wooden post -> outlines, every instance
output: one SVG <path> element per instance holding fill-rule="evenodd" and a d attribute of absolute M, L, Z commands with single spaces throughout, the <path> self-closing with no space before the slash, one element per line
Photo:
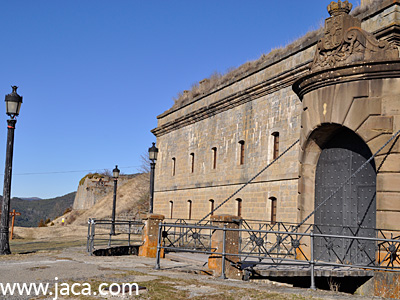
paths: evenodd
<path fill-rule="evenodd" d="M 14 208 L 12 212 L 10 212 L 10 214 L 12 217 L 11 233 L 10 238 L 12 241 L 13 237 L 13 232 L 14 228 L 15 216 L 19 216 L 22 214 L 18 212 L 17 211 L 16 213 Z"/>
<path fill-rule="evenodd" d="M 9 214 L 12 218 L 11 232 L 10 236 L 10 240 L 14 239 L 13 238 L 13 233 L 15 220 L 15 216 L 19 216 L 22 214 L 20 213 L 15 211 L 15 210 L 14 208 L 12 212 L 9 212 Z M 1 214 L 1 209 L 0 211 L 0 216 Z"/>

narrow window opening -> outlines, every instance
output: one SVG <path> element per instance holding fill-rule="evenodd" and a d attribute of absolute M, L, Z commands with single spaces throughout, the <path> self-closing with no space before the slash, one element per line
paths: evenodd
<path fill-rule="evenodd" d="M 194 155 L 195 157 L 194 153 L 192 153 L 190 154 L 191 158 L 191 173 L 194 173 Z"/>
<path fill-rule="evenodd" d="M 239 140 L 240 147 L 240 151 L 239 164 L 242 165 L 244 164 L 244 155 L 245 149 L 244 147 L 245 143 L 242 139 L 240 142 Z"/>
<path fill-rule="evenodd" d="M 176 166 L 176 159 L 174 156 L 172 159 L 172 176 L 175 176 Z"/>
<path fill-rule="evenodd" d="M 174 218 L 173 217 L 173 201 L 169 201 L 170 207 L 170 219 Z"/>
<path fill-rule="evenodd" d="M 273 133 L 272 134 L 274 138 L 273 143 L 273 159 L 277 159 L 279 155 L 279 132 L 275 132 Z"/>
<path fill-rule="evenodd" d="M 275 197 L 271 197 L 269 198 L 271 201 L 271 224 L 275 224 L 276 223 L 277 207 L 277 199 Z"/>
<path fill-rule="evenodd" d="M 242 213 L 242 199 L 238 198 L 237 200 L 236 198 L 237 204 L 237 216 L 241 217 Z"/>
<path fill-rule="evenodd" d="M 212 217 L 214 214 L 214 200 L 212 199 L 209 200 L 210 204 L 210 211 Z"/>
<path fill-rule="evenodd" d="M 212 149 L 213 160 L 212 163 L 212 169 L 216 169 L 217 159 L 217 149 L 218 148 L 214 147 Z"/>
<path fill-rule="evenodd" d="M 191 220 L 192 216 L 192 200 L 188 200 L 187 203 L 188 201 L 188 220 Z"/>

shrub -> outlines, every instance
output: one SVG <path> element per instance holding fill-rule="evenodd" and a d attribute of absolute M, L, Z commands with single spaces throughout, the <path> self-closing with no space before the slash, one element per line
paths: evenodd
<path fill-rule="evenodd" d="M 46 225 L 51 222 L 50 218 L 47 218 L 45 222 Z"/>
<path fill-rule="evenodd" d="M 38 225 L 38 227 L 46 227 L 45 223 L 43 219 L 41 219 Z"/>
<path fill-rule="evenodd" d="M 80 214 L 79 211 L 72 211 L 70 215 L 67 217 L 65 221 L 66 221 L 66 224 L 70 224 L 74 222 Z"/>
<path fill-rule="evenodd" d="M 73 208 L 69 207 L 64 211 L 63 215 L 64 215 L 72 211 L 72 209 Z"/>
<path fill-rule="evenodd" d="M 83 177 L 79 182 L 79 185 L 83 185 L 86 179 L 87 178 L 91 179 L 93 178 L 97 179 L 95 178 L 102 178 L 106 177 L 102 174 L 98 173 L 89 173 Z M 105 172 L 106 174 L 106 171 Z"/>

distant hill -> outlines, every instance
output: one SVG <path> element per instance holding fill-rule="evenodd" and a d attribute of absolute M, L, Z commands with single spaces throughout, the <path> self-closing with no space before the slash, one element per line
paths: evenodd
<path fill-rule="evenodd" d="M 10 210 L 16 209 L 15 210 L 21 213 L 21 216 L 17 216 L 15 220 L 15 226 L 28 227 L 37 227 L 39 222 L 41 219 L 45 220 L 48 218 L 53 219 L 63 214 L 67 208 L 72 207 L 76 192 L 74 192 L 58 197 L 49 199 L 33 200 L 28 201 L 17 198 L 11 198 Z M 2 199 L 1 195 L 0 197 L 1 201 Z"/>
<path fill-rule="evenodd" d="M 42 200 L 42 198 L 36 197 L 20 197 L 19 199 L 28 201 L 37 200 Z"/>

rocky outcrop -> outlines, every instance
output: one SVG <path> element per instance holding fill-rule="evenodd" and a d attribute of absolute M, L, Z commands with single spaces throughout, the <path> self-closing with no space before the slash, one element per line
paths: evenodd
<path fill-rule="evenodd" d="M 114 181 L 112 177 L 99 175 L 100 176 L 86 176 L 79 184 L 73 205 L 73 210 L 84 210 L 89 209 L 95 205 L 97 201 L 101 199 L 109 193 L 113 193 Z M 129 179 L 133 178 L 136 175 L 122 175 L 118 180 L 118 187 L 123 184 Z"/>

